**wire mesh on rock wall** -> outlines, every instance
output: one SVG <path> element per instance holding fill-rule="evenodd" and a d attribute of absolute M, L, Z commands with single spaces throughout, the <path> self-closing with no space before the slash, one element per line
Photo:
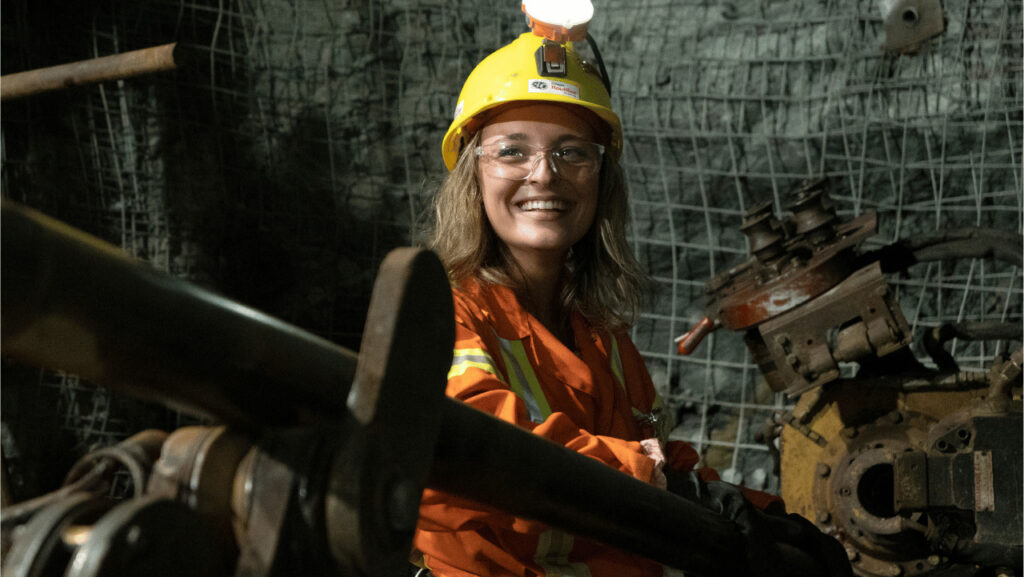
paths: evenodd
<path fill-rule="evenodd" d="M 375 268 L 389 248 L 409 242 L 444 170 L 438 149 L 463 79 L 479 60 L 526 29 L 518 6 L 428 0 L 303 3 L 274 0 L 243 2 L 106 1 L 56 11 L 45 2 L 10 6 L 3 23 L 4 73 L 177 41 L 192 52 L 189 64 L 177 72 L 81 88 L 4 105 L 1 154 L 4 194 L 105 238 L 161 268 L 356 349 Z M 614 105 L 623 118 L 626 142 L 623 161 L 632 194 L 632 243 L 653 280 L 651 299 L 634 333 L 658 386 L 680 415 L 674 437 L 690 441 L 730 479 L 776 490 L 768 449 L 755 436 L 767 419 L 790 401 L 766 388 L 738 335 L 714 333 L 691 358 L 677 356 L 673 339 L 703 316 L 703 281 L 746 258 L 746 240 L 738 230 L 743 210 L 766 199 L 783 212 L 787 193 L 806 178 L 826 178 L 840 215 L 846 219 L 872 209 L 881 217 L 876 244 L 953 227 L 980 225 L 1021 232 L 1021 5 L 1009 0 L 948 0 L 946 31 L 913 55 L 890 55 L 880 49 L 885 34 L 876 2 L 797 1 L 599 1 L 592 29 L 612 76 Z M 922 267 L 898 282 L 907 319 L 917 328 L 968 319 L 1021 318 L 1021 271 L 980 261 Z M 50 426 L 45 418 L 15 418 L 8 378 L 4 382 L 5 439 L 31 464 L 49 449 L 30 446 Z M 954 343 L 958 361 L 983 368 L 994 353 L 992 345 Z M 50 405 L 23 412 L 33 396 L 20 393 L 18 415 L 45 414 Z M 96 419 L 117 419 L 113 411 L 95 409 Z M 57 391 L 79 387 L 57 377 Z M 24 386 L 55 381 L 45 373 Z"/>
<path fill-rule="evenodd" d="M 881 223 L 874 244 L 966 226 L 986 226 L 1018 233 L 1021 229 L 1021 43 L 1019 2 L 946 1 L 947 31 L 913 55 L 884 54 L 882 16 L 876 2 L 804 2 L 766 3 L 646 2 L 604 9 L 601 22 L 613 23 L 605 46 L 628 141 L 625 161 L 633 195 L 635 244 L 655 282 L 654 302 L 634 333 L 658 382 L 682 411 L 682 425 L 675 434 L 704 449 L 708 463 L 731 474 L 729 478 L 755 485 L 768 478 L 768 452 L 754 439 L 771 413 L 787 402 L 771 394 L 752 365 L 739 336 L 716 333 L 691 357 L 679 357 L 671 340 L 701 319 L 704 280 L 742 261 L 746 254 L 746 238 L 738 231 L 744 209 L 769 199 L 778 215 L 785 209 L 787 195 L 805 179 L 825 178 L 840 216 L 849 219 L 868 210 L 877 211 Z M 906 316 L 915 329 L 970 319 L 1019 320 L 1021 308 L 1020 270 L 974 261 L 960 266 L 921 266 L 916 277 L 898 280 Z M 993 346 L 959 344 L 954 353 L 968 366 L 984 369 L 991 361 Z"/>

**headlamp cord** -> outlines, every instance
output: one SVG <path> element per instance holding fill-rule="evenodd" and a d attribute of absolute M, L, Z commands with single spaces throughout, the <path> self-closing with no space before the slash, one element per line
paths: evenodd
<path fill-rule="evenodd" d="M 587 41 L 592 50 L 600 72 L 602 81 L 607 91 L 609 96 L 611 96 L 612 92 L 611 82 L 604 63 L 599 49 L 592 35 L 588 31 L 586 38 Z"/>

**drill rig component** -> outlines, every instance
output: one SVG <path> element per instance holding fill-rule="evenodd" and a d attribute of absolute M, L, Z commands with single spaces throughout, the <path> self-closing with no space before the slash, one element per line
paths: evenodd
<path fill-rule="evenodd" d="M 983 568 L 1020 567 L 1022 551 L 1021 511 L 1022 429 L 1019 378 L 1011 387 L 946 389 L 918 387 L 906 388 L 867 381 L 837 381 L 822 389 L 819 399 L 804 393 L 796 409 L 806 414 L 806 426 L 827 442 L 817 445 L 794 429 L 784 428 L 781 438 L 782 495 L 791 509 L 817 521 L 820 528 L 838 536 L 846 546 L 858 576 L 929 575 L 973 576 Z"/>
<path fill-rule="evenodd" d="M 91 378 L 109 378 L 118 390 L 227 420 L 247 437 L 218 452 L 214 450 L 216 431 L 173 443 L 163 452 L 149 484 L 155 495 L 187 503 L 197 522 L 209 527 L 208 514 L 231 515 L 237 546 L 236 574 L 269 577 L 302 573 L 333 575 L 395 575 L 405 569 L 424 484 L 645 555 L 689 573 L 708 576 L 743 574 L 742 538 L 733 523 L 695 504 L 632 478 L 443 395 L 454 333 L 450 289 L 440 262 L 428 252 L 401 248 L 382 264 L 351 388 L 339 375 L 350 374 L 354 355 L 276 320 L 131 262 L 97 241 L 5 202 L 3 206 L 4 276 L 2 348 L 18 360 L 90 371 Z M 791 575 L 818 576 L 823 571 L 808 554 L 781 542 L 773 545 Z M 270 351 L 272 342 L 289 353 L 262 360 Z M 206 474 L 208 466 L 234 471 L 232 476 Z M 227 359 L 223 367 L 208 366 L 212 358 Z M 144 355 L 153 365 L 130 359 L 132 354 Z M 237 389 L 250 379 L 248 397 Z M 126 317 L 120 307 L 143 318 Z"/>
<path fill-rule="evenodd" d="M 910 341 L 910 330 L 883 277 L 878 263 L 859 264 L 852 249 L 876 230 L 875 213 L 866 213 L 846 223 L 837 217 L 822 181 L 809 181 L 791 194 L 788 217 L 780 221 L 772 215 L 770 201 L 754 206 L 745 215 L 741 229 L 747 237 L 752 256 L 742 264 L 709 280 L 706 285 L 707 315 L 688 334 L 678 339 L 680 353 L 688 355 L 711 329 L 719 327 L 745 331 L 744 340 L 772 390 L 795 395 L 839 378 L 839 363 L 889 355 L 904 348 Z"/>
<path fill-rule="evenodd" d="M 133 487 L 140 491 L 145 488 L 149 472 L 159 455 L 167 434 L 162 431 L 150 429 L 136 434 L 115 445 L 98 449 L 87 454 L 74 463 L 66 476 L 62 487 L 56 491 L 15 505 L 6 506 L 0 514 L 0 525 L 4 530 L 8 530 L 30 518 L 39 510 L 53 503 L 76 493 L 106 493 L 110 487 L 118 465 L 128 470 L 132 478 Z M 6 542 L 0 552 L 7 553 Z"/>
<path fill-rule="evenodd" d="M 1019 324 L 994 321 L 981 321 L 944 324 L 925 332 L 922 341 L 925 349 L 940 371 L 951 372 L 959 371 L 959 367 L 952 355 L 944 348 L 944 344 L 954 339 L 972 340 L 1011 340 L 1021 336 L 1021 328 Z"/>
<path fill-rule="evenodd" d="M 184 575 L 199 577 L 217 577 L 224 574 L 230 567 L 230 559 L 223 555 L 223 549 L 209 546 L 214 536 L 195 512 L 183 503 L 153 496 L 146 496 L 117 504 L 91 525 L 81 545 L 74 550 L 65 577 L 122 577 L 128 575 L 144 575 L 148 577 L 173 577 Z"/>
<path fill-rule="evenodd" d="M 1 294 L 3 353 L 33 366 L 58 367 L 110 388 L 227 423 L 250 428 L 308 423 L 324 411 L 341 413 L 356 369 L 357 356 L 350 351 L 237 303 L 160 272 L 105 243 L 39 213 L 18 207 L 4 199 L 2 229 L 4 289 Z"/>
<path fill-rule="evenodd" d="M 741 265 L 711 279 L 707 284 L 708 315 L 716 324 L 731 330 L 745 329 L 786 312 L 826 292 L 853 272 L 849 249 L 874 232 L 876 221 L 874 213 L 867 213 L 848 223 L 839 221 L 827 197 L 823 184 L 819 181 L 807 184 L 793 193 L 788 208 L 793 212 L 787 220 L 779 221 L 772 216 L 770 202 L 757 205 L 745 213 L 742 231 L 748 236 L 752 257 Z"/>
<path fill-rule="evenodd" d="M 771 389 L 800 396 L 794 411 L 777 417 L 782 495 L 789 509 L 815 521 L 820 529 L 835 536 L 845 545 L 856 574 L 862 577 L 933 575 L 945 577 L 1022 573 L 1022 500 L 1021 371 L 1024 349 L 996 358 L 988 372 L 963 372 L 943 344 L 952 339 L 1021 341 L 1020 321 L 970 322 L 937 326 L 924 337 L 924 346 L 939 368 L 930 371 L 910 353 L 911 331 L 883 274 L 904 271 L 919 262 L 964 258 L 989 258 L 1022 267 L 1021 236 L 987 229 L 959 229 L 901 241 L 872 252 L 857 254 L 854 247 L 875 230 L 874 216 L 864 215 L 845 224 L 830 210 L 820 183 L 810 183 L 797 190 L 788 206 L 793 213 L 781 221 L 774 218 L 767 203 L 749 210 L 740 229 L 747 235 L 752 256 L 743 264 L 707 282 L 707 320 L 740 332 Z M 840 363 L 858 364 L 856 376 L 841 375 Z M 679 344 L 691 349 L 693 338 L 688 334 Z"/>

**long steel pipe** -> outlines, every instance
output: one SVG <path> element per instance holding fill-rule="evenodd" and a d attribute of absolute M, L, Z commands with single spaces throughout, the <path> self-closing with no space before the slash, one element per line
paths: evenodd
<path fill-rule="evenodd" d="M 103 242 L 37 212 L 2 199 L 2 246 L 0 306 L 0 336 L 3 355 L 32 365 L 71 372 L 97 384 L 238 426 L 249 427 L 299 424 L 344 411 L 358 356 L 353 352 L 255 310 L 161 272 Z"/>
<path fill-rule="evenodd" d="M 4 201 L 2 207 L 3 283 L 0 337 L 3 354 L 23 362 L 75 372 L 90 380 L 135 395 L 234 423 L 256 427 L 337 418 L 343 414 L 356 359 L 353 353 L 272 318 L 157 271 L 72 228 Z M 613 469 L 451 399 L 444 399 L 442 421 L 428 485 L 637 553 L 700 576 L 743 574 L 742 541 L 735 525 L 695 504 L 636 480 Z M 793 548 L 778 545 L 779 560 L 793 576 L 822 575 L 810 557 Z"/>
<path fill-rule="evenodd" d="M 156 72 L 174 69 L 180 64 L 182 58 L 176 42 L 123 53 L 0 76 L 0 100 L 5 101 L 70 87 L 126 78 Z"/>

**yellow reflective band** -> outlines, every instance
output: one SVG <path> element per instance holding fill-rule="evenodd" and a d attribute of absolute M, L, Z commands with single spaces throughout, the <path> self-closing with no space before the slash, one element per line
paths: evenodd
<path fill-rule="evenodd" d="M 492 365 L 484 363 L 479 363 L 470 361 L 466 361 L 458 364 L 453 364 L 447 376 L 448 380 L 449 379 L 463 375 L 468 369 L 475 368 L 480 370 L 497 376 L 495 369 Z"/>
<path fill-rule="evenodd" d="M 667 414 L 661 397 L 655 390 L 655 396 L 650 413 L 646 413 L 635 407 L 632 407 L 632 413 L 636 422 L 643 424 L 653 424 L 657 436 L 663 443 L 667 442 L 669 434 L 675 425 Z M 617 339 L 614 335 L 611 335 L 611 351 L 609 357 L 610 365 L 614 376 L 624 391 L 628 392 L 625 381 L 623 367 Z"/>
<path fill-rule="evenodd" d="M 508 381 L 511 388 L 524 402 L 530 415 L 531 421 L 538 423 L 542 422 L 551 414 L 551 410 L 534 372 L 532 366 L 529 362 L 522 342 L 517 340 L 508 340 L 498 337 L 502 355 L 508 374 Z"/>
<path fill-rule="evenodd" d="M 452 364 L 447 378 L 450 379 L 464 374 L 468 369 L 473 368 L 483 371 L 501 378 L 497 371 L 492 358 L 485 350 L 478 348 L 471 349 L 454 349 Z"/>
<path fill-rule="evenodd" d="M 623 368 L 621 356 L 619 350 L 617 339 L 613 334 L 611 337 L 611 351 L 609 356 L 612 371 L 618 383 L 625 391 L 626 385 L 623 372 Z"/>
<path fill-rule="evenodd" d="M 574 539 L 572 535 L 555 529 L 549 529 L 538 535 L 538 547 L 535 556 L 535 560 L 544 571 L 546 577 L 590 577 L 589 567 L 583 563 L 577 562 L 569 562 L 568 557 L 574 545 Z"/>

